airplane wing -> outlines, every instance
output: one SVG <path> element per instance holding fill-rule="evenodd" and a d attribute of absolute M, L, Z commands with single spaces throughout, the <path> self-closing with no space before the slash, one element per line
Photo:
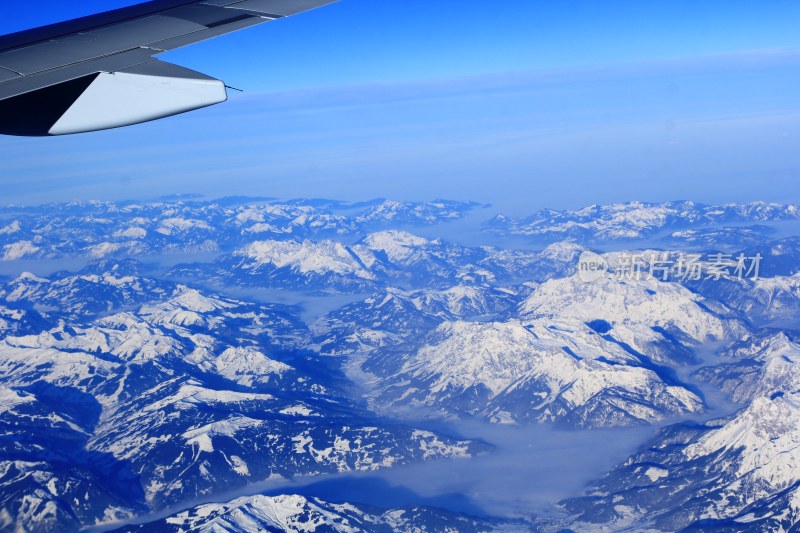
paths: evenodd
<path fill-rule="evenodd" d="M 337 0 L 156 0 L 121 9 L 0 37 L 0 134 L 34 136 L 61 135 L 106 129 L 145 122 L 219 103 L 227 99 L 226 87 L 221 81 L 155 58 L 158 54 L 252 26 L 290 16 L 331 3 Z"/>

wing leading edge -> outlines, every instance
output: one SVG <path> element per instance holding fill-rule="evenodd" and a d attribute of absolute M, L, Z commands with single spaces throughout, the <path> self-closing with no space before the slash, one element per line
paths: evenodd
<path fill-rule="evenodd" d="M 201 74 L 159 61 L 154 57 L 161 53 L 270 21 L 290 16 L 332 3 L 337 0 L 156 0 L 150 2 L 78 19 L 0 37 L 0 134 L 39 136 L 68 134 L 123 126 L 157 119 L 218 103 L 226 99 L 224 83 Z M 124 111 L 111 104 L 120 101 L 131 103 Z"/>

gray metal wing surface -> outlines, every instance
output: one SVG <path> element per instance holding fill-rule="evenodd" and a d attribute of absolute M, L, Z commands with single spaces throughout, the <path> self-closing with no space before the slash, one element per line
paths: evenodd
<path fill-rule="evenodd" d="M 336 0 L 156 0 L 112 11 L 0 37 L 0 133 L 16 135 L 54 135 L 98 130 L 143 122 L 219 103 L 227 98 L 224 84 L 207 76 L 156 60 L 158 54 L 260 24 L 290 16 L 331 3 Z M 122 97 L 129 105 L 127 110 L 118 109 Z"/>

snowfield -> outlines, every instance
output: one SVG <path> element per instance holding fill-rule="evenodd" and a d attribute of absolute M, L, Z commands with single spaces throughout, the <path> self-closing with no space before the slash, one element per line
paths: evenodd
<path fill-rule="evenodd" d="M 81 202 L 0 209 L 0 257 L 6 263 L 0 289 L 0 531 L 76 532 L 99 524 L 127 531 L 502 531 L 795 531 L 800 523 L 800 281 L 800 237 L 790 236 L 800 219 L 798 206 L 758 202 L 716 205 L 682 202 L 616 204 L 564 211 L 544 210 L 522 219 L 489 215 L 473 202 L 376 200 L 353 204 L 333 201 L 230 198 L 216 201 Z M 561 436 L 628 426 L 642 428 L 613 435 L 647 435 L 648 442 L 632 442 L 613 467 L 601 445 L 596 451 L 599 474 L 584 493 L 588 473 L 563 501 L 521 516 L 482 517 L 480 489 L 454 474 L 452 494 L 415 493 L 400 483 L 389 491 L 422 503 L 369 507 L 339 475 L 402 473 L 401 467 L 419 463 L 436 475 L 432 462 L 487 468 L 504 461 L 530 477 L 563 469 L 546 439 L 527 441 L 531 428 Z M 630 252 L 675 254 L 710 249 L 764 258 L 759 279 L 626 279 L 615 275 L 613 265 Z M 578 258 L 589 250 L 602 256 L 613 269 L 590 283 L 578 276 Z M 337 498 L 295 494 L 288 480 L 333 482 Z M 71 259 L 59 272 L 37 259 Z M 474 436 L 498 434 L 521 442 L 485 441 Z M 164 518 L 129 526 L 155 513 Z M 509 485 L 509 492 L 534 489 Z"/>

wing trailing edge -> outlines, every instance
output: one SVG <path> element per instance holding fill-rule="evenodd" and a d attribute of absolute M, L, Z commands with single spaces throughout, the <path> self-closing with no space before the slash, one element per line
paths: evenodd
<path fill-rule="evenodd" d="M 40 136 L 70 134 L 119 127 L 158 119 L 222 102 L 227 99 L 224 82 L 154 59 L 158 54 L 270 21 L 290 16 L 332 3 L 337 0 L 157 0 L 130 7 L 0 37 L 0 134 Z M 124 111 L 111 103 L 128 101 Z"/>

